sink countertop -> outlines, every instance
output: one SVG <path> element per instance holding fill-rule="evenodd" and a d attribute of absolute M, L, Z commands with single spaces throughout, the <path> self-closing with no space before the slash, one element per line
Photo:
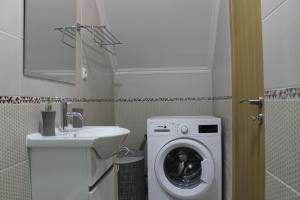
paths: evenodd
<path fill-rule="evenodd" d="M 57 130 L 55 136 L 43 136 L 39 133 L 35 133 L 28 135 L 26 139 L 26 143 L 27 147 L 89 147 L 98 146 L 98 142 L 99 143 L 103 144 L 104 141 L 109 142 L 113 142 L 113 140 L 117 140 L 121 137 L 125 139 L 130 132 L 128 129 L 123 128 L 116 126 L 88 126 L 90 127 L 85 127 L 78 129 L 70 129 L 66 132 L 62 132 Z"/>

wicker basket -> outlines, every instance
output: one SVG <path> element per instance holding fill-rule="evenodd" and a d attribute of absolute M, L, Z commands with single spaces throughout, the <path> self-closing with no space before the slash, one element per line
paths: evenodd
<path fill-rule="evenodd" d="M 124 157 L 118 158 L 116 162 L 119 166 L 118 177 L 118 188 L 119 200 L 144 200 L 145 198 L 145 190 L 144 169 L 144 157 L 142 156 L 138 156 L 134 157 Z"/>

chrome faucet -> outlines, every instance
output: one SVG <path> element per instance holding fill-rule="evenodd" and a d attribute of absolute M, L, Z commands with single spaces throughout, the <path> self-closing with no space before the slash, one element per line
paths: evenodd
<path fill-rule="evenodd" d="M 77 112 L 68 112 L 68 104 L 69 104 L 71 103 L 66 100 L 63 100 L 62 103 L 61 107 L 62 115 L 61 127 L 62 131 L 66 131 L 66 127 L 68 126 L 68 118 L 71 117 L 76 117 L 80 119 L 82 121 L 83 121 L 83 117 L 81 113 Z"/>

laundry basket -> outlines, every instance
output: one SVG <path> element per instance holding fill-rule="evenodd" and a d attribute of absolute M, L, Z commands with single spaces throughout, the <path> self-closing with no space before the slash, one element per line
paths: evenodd
<path fill-rule="evenodd" d="M 143 152 L 139 151 L 130 151 L 129 155 L 119 154 L 117 158 L 116 163 L 119 167 L 118 176 L 118 188 L 119 200 L 144 200 L 145 198 L 145 191 L 144 168 L 144 159 Z"/>

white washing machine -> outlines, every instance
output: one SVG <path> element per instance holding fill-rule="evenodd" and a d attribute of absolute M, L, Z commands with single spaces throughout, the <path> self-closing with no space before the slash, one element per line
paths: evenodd
<path fill-rule="evenodd" d="M 148 200 L 222 200 L 222 164 L 221 141 L 221 119 L 209 116 L 177 117 L 156 117 L 148 119 L 147 124 L 148 146 Z"/>

